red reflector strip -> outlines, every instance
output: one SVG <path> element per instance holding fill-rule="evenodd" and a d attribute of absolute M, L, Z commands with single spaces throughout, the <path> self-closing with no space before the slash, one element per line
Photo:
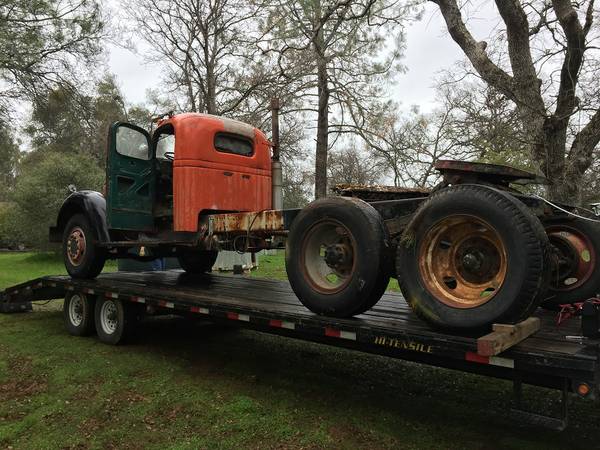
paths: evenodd
<path fill-rule="evenodd" d="M 468 351 L 465 355 L 465 359 L 468 361 L 475 362 L 483 364 L 489 364 L 489 357 L 483 356 L 480 355 L 474 352 L 473 352 Z"/>
<path fill-rule="evenodd" d="M 118 298 L 118 294 L 116 293 L 110 292 L 106 292 L 105 295 L 106 297 L 111 298 L 116 298 L 114 299 Z"/>
<path fill-rule="evenodd" d="M 465 359 L 468 361 L 484 364 L 488 364 L 498 366 L 510 368 L 514 368 L 514 360 L 512 359 L 495 356 L 485 357 L 487 356 L 482 356 L 474 352 L 467 352 L 465 355 Z"/>
<path fill-rule="evenodd" d="M 146 301 L 144 297 L 134 296 L 132 296 L 131 299 L 132 302 L 141 303 L 145 303 Z"/>
<path fill-rule="evenodd" d="M 295 324 L 291 322 L 273 319 L 269 321 L 269 325 L 272 327 L 290 329 L 295 329 Z"/>
<path fill-rule="evenodd" d="M 94 294 L 94 290 L 89 288 L 83 288 L 82 291 L 87 294 Z"/>
<path fill-rule="evenodd" d="M 333 329 L 328 327 L 326 327 L 325 330 L 325 335 L 331 337 L 340 337 L 340 330 Z"/>
<path fill-rule="evenodd" d="M 250 317 L 248 315 L 235 313 L 231 312 L 227 312 L 227 318 L 231 320 L 235 320 L 248 322 L 250 321 Z"/>
<path fill-rule="evenodd" d="M 334 337 L 351 340 L 356 340 L 356 333 L 347 331 L 339 330 L 327 327 L 325 329 L 325 335 L 330 337 Z"/>
<path fill-rule="evenodd" d="M 205 314 L 209 314 L 209 310 L 207 308 L 199 307 L 191 307 L 190 310 L 191 312 L 196 313 Z"/>
<path fill-rule="evenodd" d="M 167 300 L 160 300 L 159 302 L 159 306 L 167 308 L 174 308 L 174 303 L 166 301 Z"/>

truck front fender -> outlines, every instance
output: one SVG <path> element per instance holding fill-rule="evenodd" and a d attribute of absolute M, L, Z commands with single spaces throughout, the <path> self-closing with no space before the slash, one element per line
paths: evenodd
<path fill-rule="evenodd" d="M 56 226 L 50 228 L 50 242 L 61 242 L 65 227 L 70 218 L 75 214 L 84 214 L 89 221 L 98 242 L 107 242 L 110 240 L 106 216 L 106 201 L 104 197 L 100 192 L 85 190 L 75 192 L 68 196 L 64 201 L 59 212 Z"/>

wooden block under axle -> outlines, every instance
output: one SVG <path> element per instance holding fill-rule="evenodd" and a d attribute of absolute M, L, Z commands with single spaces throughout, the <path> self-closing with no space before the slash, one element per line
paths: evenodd
<path fill-rule="evenodd" d="M 493 332 L 477 339 L 477 353 L 482 356 L 494 356 L 515 345 L 539 330 L 540 326 L 540 319 L 535 317 L 531 317 L 523 321 L 513 325 L 505 324 L 493 324 Z"/>

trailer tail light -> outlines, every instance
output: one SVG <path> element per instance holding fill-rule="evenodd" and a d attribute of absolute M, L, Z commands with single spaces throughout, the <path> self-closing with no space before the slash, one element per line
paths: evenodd
<path fill-rule="evenodd" d="M 577 390 L 578 395 L 582 397 L 586 397 L 590 392 L 590 388 L 588 384 L 586 383 L 580 383 L 577 387 L 576 392 Z"/>

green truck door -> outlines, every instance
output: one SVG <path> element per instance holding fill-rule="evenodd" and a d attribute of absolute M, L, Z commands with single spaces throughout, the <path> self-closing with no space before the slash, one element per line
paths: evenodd
<path fill-rule="evenodd" d="M 143 129 L 128 123 L 117 122 L 112 125 L 109 132 L 108 160 L 107 169 L 107 199 L 108 221 L 109 228 L 114 229 L 143 231 L 152 230 L 154 223 L 152 215 L 155 185 L 154 181 L 155 173 L 153 157 L 150 146 L 150 135 Z"/>

